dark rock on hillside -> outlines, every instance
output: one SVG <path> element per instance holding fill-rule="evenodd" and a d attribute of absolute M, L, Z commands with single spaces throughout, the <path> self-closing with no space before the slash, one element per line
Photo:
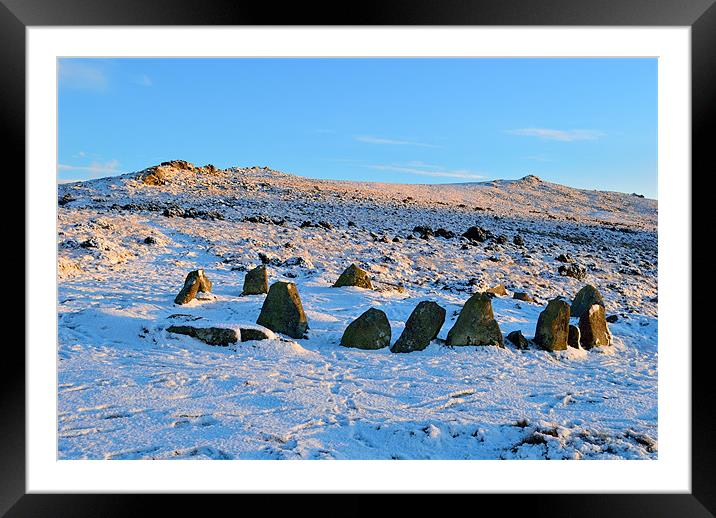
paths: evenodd
<path fill-rule="evenodd" d="M 499 326 L 494 317 L 490 298 L 488 294 L 477 292 L 467 300 L 460 313 L 457 320 L 448 333 L 446 344 L 450 346 L 491 345 L 498 345 L 503 348 L 503 338 Z"/>
<path fill-rule="evenodd" d="M 568 254 L 561 254 L 555 258 L 557 261 L 565 263 L 573 263 L 574 259 Z"/>
<path fill-rule="evenodd" d="M 67 193 L 58 199 L 58 204 L 59 206 L 63 206 L 73 201 L 76 201 L 76 198 L 75 198 L 68 193 Z"/>
<path fill-rule="evenodd" d="M 606 317 L 606 321 L 609 323 L 615 323 L 619 320 L 619 316 L 615 314 L 614 314 Z"/>
<path fill-rule="evenodd" d="M 508 243 L 508 237 L 504 235 L 499 235 L 495 240 L 496 243 L 499 244 L 504 245 Z"/>
<path fill-rule="evenodd" d="M 524 336 L 520 330 L 518 330 L 509 333 L 506 338 L 518 349 L 525 350 L 529 348 L 529 342 Z"/>
<path fill-rule="evenodd" d="M 588 284 L 579 290 L 574 299 L 571 305 L 571 316 L 578 318 L 582 316 L 592 305 L 597 304 L 605 308 L 605 302 L 600 292 L 593 286 Z"/>
<path fill-rule="evenodd" d="M 268 279 L 267 270 L 265 264 L 261 264 L 246 273 L 243 286 L 242 295 L 252 295 L 268 293 Z"/>
<path fill-rule="evenodd" d="M 372 284 L 367 272 L 354 264 L 351 264 L 339 277 L 333 286 L 334 287 L 354 286 L 367 289 L 373 289 Z"/>
<path fill-rule="evenodd" d="M 391 335 L 391 331 L 390 324 L 384 312 L 373 308 L 370 308 L 347 326 L 343 334 L 341 340 L 340 345 L 346 347 L 371 350 L 381 349 L 390 345 Z"/>
<path fill-rule="evenodd" d="M 543 349 L 550 351 L 566 350 L 568 345 L 569 324 L 570 314 L 570 305 L 559 297 L 549 301 L 548 305 L 539 315 L 534 339 L 535 343 Z"/>
<path fill-rule="evenodd" d="M 308 327 L 308 323 L 295 283 L 279 281 L 271 285 L 256 323 L 278 333 L 285 334 L 293 338 L 304 338 Z"/>
<path fill-rule="evenodd" d="M 521 235 L 517 234 L 519 235 L 515 235 L 513 239 L 513 243 L 517 246 L 524 246 L 525 244 L 524 238 Z"/>
<path fill-rule="evenodd" d="M 612 344 L 612 337 L 605 318 L 605 312 L 602 306 L 595 304 L 588 309 L 580 318 L 579 323 L 579 328 L 581 335 L 581 344 L 584 349 L 591 349 L 595 347 L 608 346 Z"/>
<path fill-rule="evenodd" d="M 574 278 L 578 280 L 583 280 L 586 276 L 586 268 L 580 265 L 576 264 L 570 264 L 568 265 L 561 265 L 558 269 L 558 273 L 563 276 L 566 276 Z"/>
<path fill-rule="evenodd" d="M 217 327 L 199 327 L 183 325 L 178 326 L 172 325 L 167 328 L 168 332 L 190 336 L 210 345 L 225 346 L 235 343 L 239 341 L 239 336 L 237 330 Z"/>
<path fill-rule="evenodd" d="M 212 286 L 212 282 L 205 276 L 203 268 L 189 272 L 186 278 L 183 287 L 174 300 L 175 304 L 186 304 L 195 298 L 198 292 L 211 292 Z"/>
<path fill-rule="evenodd" d="M 492 234 L 487 230 L 481 227 L 473 226 L 468 229 L 462 236 L 469 239 L 474 241 L 483 242 L 490 238 Z"/>
<path fill-rule="evenodd" d="M 443 228 L 438 228 L 435 232 L 435 237 L 440 237 L 446 239 L 452 239 L 456 237 L 456 235 L 454 232 L 447 230 Z"/>
<path fill-rule="evenodd" d="M 433 301 L 421 301 L 415 308 L 410 315 L 403 331 L 398 339 L 391 348 L 391 352 L 398 353 L 402 353 L 423 350 L 436 338 L 445 320 L 446 310 Z"/>
<path fill-rule="evenodd" d="M 419 237 L 423 239 L 429 239 L 429 237 L 434 235 L 433 231 L 430 227 L 426 226 L 415 226 L 413 230 L 413 233 L 417 235 Z"/>
<path fill-rule="evenodd" d="M 156 244 L 157 242 L 157 241 L 154 237 L 150 236 L 147 236 L 143 241 L 143 243 L 148 244 Z"/>

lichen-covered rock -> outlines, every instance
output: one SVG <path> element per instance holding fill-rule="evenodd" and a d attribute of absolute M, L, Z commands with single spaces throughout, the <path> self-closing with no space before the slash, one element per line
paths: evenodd
<path fill-rule="evenodd" d="M 457 320 L 448 333 L 446 342 L 447 346 L 498 345 L 504 348 L 502 335 L 499 326 L 494 317 L 490 298 L 488 294 L 477 292 L 467 300 L 460 313 Z"/>
<path fill-rule="evenodd" d="M 184 325 L 172 325 L 167 328 L 168 332 L 190 336 L 210 345 L 225 346 L 238 342 L 240 338 L 235 329 L 216 327 L 199 327 Z"/>
<path fill-rule="evenodd" d="M 579 328 L 581 335 L 581 344 L 584 349 L 591 349 L 595 347 L 608 346 L 612 344 L 612 337 L 606 321 L 604 308 L 598 304 L 594 304 L 580 317 L 579 324 Z"/>
<path fill-rule="evenodd" d="M 242 295 L 252 295 L 268 293 L 268 278 L 266 266 L 262 264 L 245 273 Z"/>
<path fill-rule="evenodd" d="M 525 292 L 514 292 L 513 295 L 513 299 L 514 299 L 526 302 L 534 302 L 534 299 L 529 293 Z"/>
<path fill-rule="evenodd" d="M 566 350 L 568 346 L 570 307 L 568 303 L 562 299 L 556 298 L 549 301 L 548 306 L 539 314 L 534 340 L 537 345 L 543 349 L 550 351 Z"/>
<path fill-rule="evenodd" d="M 569 347 L 580 349 L 580 338 L 581 334 L 578 327 L 570 324 L 568 331 L 568 337 L 567 342 Z"/>
<path fill-rule="evenodd" d="M 293 338 L 304 338 L 308 327 L 308 322 L 295 284 L 290 282 L 278 281 L 271 285 L 256 323 L 278 333 L 285 334 Z"/>
<path fill-rule="evenodd" d="M 524 336 L 520 330 L 516 330 L 518 331 L 513 331 L 508 334 L 506 338 L 518 349 L 525 350 L 529 348 L 529 342 Z"/>
<path fill-rule="evenodd" d="M 380 310 L 370 308 L 347 326 L 343 334 L 340 343 L 341 346 L 361 349 L 372 350 L 380 349 L 390 345 L 391 337 L 391 331 L 390 324 L 385 313 Z"/>
<path fill-rule="evenodd" d="M 205 276 L 203 268 L 189 272 L 186 278 L 183 287 L 174 300 L 175 304 L 186 304 L 195 298 L 198 292 L 211 292 L 212 286 L 212 282 Z"/>
<path fill-rule="evenodd" d="M 588 311 L 591 306 L 595 304 L 605 307 L 604 299 L 599 291 L 593 286 L 588 284 L 581 288 L 576 295 L 571 305 L 571 316 L 573 317 L 580 318 L 584 313 Z"/>
<path fill-rule="evenodd" d="M 367 289 L 373 289 L 372 284 L 367 272 L 363 270 L 354 264 L 351 264 L 339 277 L 333 286 L 334 287 L 354 286 Z"/>
<path fill-rule="evenodd" d="M 402 353 L 423 350 L 436 338 L 445 320 L 446 310 L 433 301 L 421 301 L 415 308 L 410 315 L 403 331 L 398 339 L 391 348 L 391 352 L 398 353 Z"/>
<path fill-rule="evenodd" d="M 156 166 L 146 169 L 146 171 L 141 177 L 141 181 L 146 185 L 154 186 L 158 186 L 165 185 L 167 182 L 166 177 L 163 171 Z"/>

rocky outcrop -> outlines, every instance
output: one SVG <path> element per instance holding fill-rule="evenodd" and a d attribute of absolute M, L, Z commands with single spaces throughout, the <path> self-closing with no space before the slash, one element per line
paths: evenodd
<path fill-rule="evenodd" d="M 571 316 L 578 318 L 588 311 L 591 306 L 595 304 L 605 307 L 604 299 L 599 291 L 593 286 L 588 284 L 579 290 L 574 299 L 571 305 Z"/>
<path fill-rule="evenodd" d="M 353 286 L 368 289 L 373 289 L 372 284 L 367 272 L 363 270 L 354 264 L 351 264 L 339 277 L 332 287 L 336 287 Z"/>
<path fill-rule="evenodd" d="M 270 339 L 274 337 L 272 334 L 270 336 L 270 331 L 263 329 L 252 327 L 240 327 L 240 338 L 241 342 L 251 341 L 262 340 Z"/>
<path fill-rule="evenodd" d="M 580 317 L 579 324 L 579 328 L 581 335 L 581 344 L 584 349 L 591 349 L 595 347 L 609 346 L 612 342 L 612 337 L 606 321 L 604 308 L 598 304 L 594 304 Z"/>
<path fill-rule="evenodd" d="M 205 275 L 203 269 L 198 269 L 189 273 L 186 278 L 183 287 L 174 300 L 175 304 L 186 304 L 195 298 L 198 292 L 211 292 L 212 287 L 212 283 Z"/>
<path fill-rule="evenodd" d="M 483 242 L 487 240 L 491 235 L 490 231 L 480 227 L 474 226 L 467 229 L 469 230 L 461 235 L 466 238 L 474 241 Z"/>
<path fill-rule="evenodd" d="M 245 273 L 242 295 L 254 295 L 268 293 L 268 278 L 266 266 L 262 264 Z"/>
<path fill-rule="evenodd" d="M 308 323 L 295 283 L 279 281 L 271 285 L 256 323 L 277 333 L 281 333 L 294 338 L 304 338 L 308 327 Z"/>
<path fill-rule="evenodd" d="M 341 338 L 340 345 L 346 347 L 370 350 L 380 349 L 390 345 L 391 337 L 391 331 L 390 324 L 385 313 L 379 309 L 370 308 L 347 326 Z"/>
<path fill-rule="evenodd" d="M 423 350 L 436 338 L 445 320 L 446 310 L 433 301 L 422 301 L 415 308 L 410 315 L 403 331 L 398 339 L 391 348 L 391 352 L 398 353 L 402 353 Z"/>
<path fill-rule="evenodd" d="M 496 345 L 503 347 L 503 338 L 499 326 L 494 317 L 490 298 L 488 294 L 478 292 L 471 296 L 463 307 L 456 322 L 448 333 L 446 344 L 449 346 Z"/>
<path fill-rule="evenodd" d="M 550 351 L 566 350 L 568 345 L 570 310 L 569 304 L 565 301 L 558 298 L 549 301 L 548 306 L 539 314 L 534 341 L 540 348 Z"/>
<path fill-rule="evenodd" d="M 167 328 L 167 332 L 190 336 L 210 345 L 225 346 L 238 342 L 240 338 L 235 329 L 216 327 L 200 327 L 184 325 L 172 325 Z"/>

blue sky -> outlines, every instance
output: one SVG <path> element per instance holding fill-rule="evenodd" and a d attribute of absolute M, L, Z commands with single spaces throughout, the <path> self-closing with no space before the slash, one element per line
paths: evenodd
<path fill-rule="evenodd" d="M 184 159 L 199 165 L 211 163 L 219 167 L 260 165 L 307 177 L 409 183 L 439 183 L 513 179 L 532 173 L 546 180 L 581 188 L 641 193 L 655 199 L 657 195 L 657 59 L 279 59 L 60 59 L 59 60 L 58 177 L 60 181 L 94 178 L 139 170 L 165 160 Z"/>

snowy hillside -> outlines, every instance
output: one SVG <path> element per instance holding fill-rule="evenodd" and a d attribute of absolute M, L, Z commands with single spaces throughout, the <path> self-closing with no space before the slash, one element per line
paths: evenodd
<path fill-rule="evenodd" d="M 58 186 L 58 457 L 102 459 L 498 459 L 503 458 L 648 459 L 657 457 L 657 202 L 634 195 L 573 189 L 528 176 L 520 180 L 446 185 L 407 185 L 313 180 L 256 167 L 218 170 L 177 161 L 128 175 Z M 447 347 L 444 340 L 469 296 L 501 284 L 507 292 L 492 299 L 494 315 L 504 336 L 518 329 L 530 340 L 547 301 L 561 295 L 569 302 L 586 283 L 595 286 L 603 296 L 613 342 L 611 346 L 548 352 L 533 345 L 522 351 L 507 339 L 504 348 L 489 346 Z M 294 339 L 281 334 L 220 348 L 167 330 L 168 326 L 202 324 L 230 328 L 255 326 L 266 295 L 241 295 L 246 271 L 265 263 L 269 280 L 295 282 L 308 322 L 307 338 Z M 342 347 L 339 342 L 347 325 L 372 306 L 386 312 L 395 342 L 417 303 L 432 300 L 447 310 L 444 324 L 427 349 L 404 354 Z M 214 287 L 183 306 L 173 303 L 189 271 L 202 269 Z M 352 262 L 369 273 L 374 289 L 330 286 Z M 558 272 L 578 265 L 585 274 L 581 280 Z M 461 237 L 471 227 L 479 227 L 485 240 Z M 535 302 L 512 299 L 514 292 L 529 292 Z"/>

